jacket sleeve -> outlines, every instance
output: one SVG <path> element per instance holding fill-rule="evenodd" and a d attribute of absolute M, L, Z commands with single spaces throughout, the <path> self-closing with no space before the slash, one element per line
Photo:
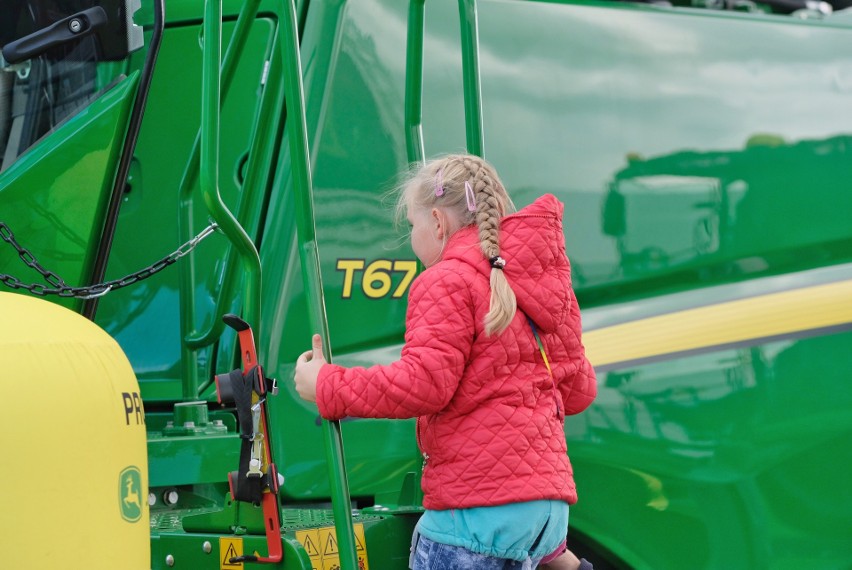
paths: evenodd
<path fill-rule="evenodd" d="M 579 307 L 575 295 L 572 289 L 571 294 L 571 305 L 568 320 L 569 331 L 567 331 L 568 345 L 567 360 L 570 365 L 562 368 L 569 371 L 563 378 L 557 379 L 557 386 L 563 401 L 563 408 L 566 415 L 574 415 L 583 411 L 591 405 L 597 395 L 597 384 L 595 372 L 585 353 L 581 337 L 581 323 Z"/>
<path fill-rule="evenodd" d="M 350 368 L 329 364 L 322 367 L 319 374 L 317 388 L 317 404 L 321 415 L 329 421 L 345 417 L 408 418 L 437 412 L 446 406 L 456 391 L 471 349 L 474 333 L 474 318 L 469 289 L 460 275 L 441 270 L 437 267 L 421 274 L 412 284 L 407 312 L 405 342 L 400 359 L 392 364 Z"/>

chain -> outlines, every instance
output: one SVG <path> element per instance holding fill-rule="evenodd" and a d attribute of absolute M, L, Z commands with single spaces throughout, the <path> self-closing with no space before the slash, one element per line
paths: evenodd
<path fill-rule="evenodd" d="M 67 298 L 89 299 L 103 296 L 107 293 L 127 286 L 152 276 L 191 252 L 199 243 L 215 231 L 218 226 L 214 221 L 198 234 L 169 255 L 140 270 L 121 278 L 103 283 L 94 285 L 79 287 L 68 286 L 62 278 L 41 266 L 33 254 L 18 244 L 10 228 L 4 222 L 0 221 L 0 239 L 8 243 L 17 250 L 19 256 L 24 263 L 38 272 L 52 288 L 40 283 L 26 284 L 11 275 L 0 274 L 0 282 L 13 289 L 24 289 L 35 295 L 41 296 L 54 295 Z"/>

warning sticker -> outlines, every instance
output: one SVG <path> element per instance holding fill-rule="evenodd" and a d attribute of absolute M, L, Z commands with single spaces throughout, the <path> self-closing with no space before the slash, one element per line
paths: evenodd
<path fill-rule="evenodd" d="M 321 528 L 296 531 L 295 535 L 298 541 L 303 545 L 311 560 L 312 570 L 340 570 L 340 557 L 335 527 L 323 527 Z M 359 570 L 369 570 L 363 523 L 355 523 L 354 528 L 356 552 Z"/>
<path fill-rule="evenodd" d="M 230 559 L 243 555 L 243 539 L 239 538 L 219 537 L 220 566 L 220 570 L 228 570 L 243 569 L 245 565 L 241 562 L 230 563 Z"/>
<path fill-rule="evenodd" d="M 303 545 L 311 560 L 312 570 L 322 570 L 322 554 L 319 545 L 319 529 L 310 529 L 306 530 L 296 531 L 295 535 L 297 540 Z"/>
<path fill-rule="evenodd" d="M 324 559 L 335 555 L 339 556 L 339 554 L 336 539 L 336 533 L 334 527 L 319 528 L 320 543 L 322 546 L 322 554 Z"/>

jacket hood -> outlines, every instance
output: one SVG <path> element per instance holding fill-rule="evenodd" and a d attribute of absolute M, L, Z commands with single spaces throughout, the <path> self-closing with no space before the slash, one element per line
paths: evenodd
<path fill-rule="evenodd" d="M 551 332 L 567 319 L 572 305 L 570 267 L 565 251 L 565 241 L 562 226 L 563 205 L 554 195 L 546 194 L 518 212 L 505 217 L 501 220 L 499 233 L 501 255 L 506 261 L 504 272 L 517 298 L 518 309 L 530 317 L 542 331 Z M 479 248 L 476 228 L 472 226 L 461 229 L 451 236 L 441 260 L 458 259 L 476 268 L 477 272 L 488 278 L 492 269 Z"/>

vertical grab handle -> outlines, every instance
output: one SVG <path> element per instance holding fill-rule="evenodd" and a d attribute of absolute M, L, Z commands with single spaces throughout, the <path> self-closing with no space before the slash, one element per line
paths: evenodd
<path fill-rule="evenodd" d="M 260 325 L 260 299 L 261 271 L 259 255 L 251 239 L 222 200 L 219 187 L 220 108 L 221 96 L 222 0 L 207 0 L 203 28 L 202 85 L 199 182 L 206 205 L 213 218 L 239 253 L 245 273 L 246 287 L 244 302 L 244 318 L 253 328 Z"/>
<path fill-rule="evenodd" d="M 423 65 L 423 51 L 425 24 L 425 0 L 410 0 L 407 39 L 405 99 L 405 130 L 408 159 L 409 163 L 424 163 L 425 155 L 422 128 L 422 87 Z"/>
<path fill-rule="evenodd" d="M 411 0 L 409 6 L 407 45 L 405 103 L 405 129 L 408 158 L 410 163 L 423 162 L 425 156 L 422 125 L 423 52 L 425 29 L 425 0 Z M 475 0 L 459 0 L 459 5 L 462 57 L 465 112 L 466 142 L 468 152 L 480 156 L 484 156 L 484 134 L 483 129 L 479 56 L 478 18 Z"/>
<path fill-rule="evenodd" d="M 459 6 L 462 53 L 466 135 L 467 149 L 469 153 L 482 157 L 484 156 L 484 136 L 483 132 L 479 54 L 478 19 L 476 7 L 476 0 L 459 0 Z"/>
<path fill-rule="evenodd" d="M 224 329 L 222 317 L 231 306 L 238 277 L 235 252 L 229 250 L 226 256 L 226 267 L 216 302 L 216 311 L 212 322 L 208 329 L 202 333 L 196 332 L 195 292 L 196 285 L 192 262 L 179 265 L 182 352 L 181 362 L 183 383 L 183 397 L 188 400 L 198 399 L 200 381 L 197 350 L 212 344 L 219 339 Z M 261 0 L 246 0 L 243 4 L 221 66 L 220 76 L 221 84 L 220 108 L 230 89 Z M 179 206 L 178 229 L 180 237 L 188 236 L 185 243 L 193 234 L 193 189 L 199 175 L 200 163 L 201 129 L 199 129 L 179 186 Z M 249 202 L 247 195 L 255 189 L 250 187 L 241 195 L 239 219 L 244 219 L 243 211 Z"/>
<path fill-rule="evenodd" d="M 296 208 L 297 237 L 304 284 L 308 302 L 309 320 L 312 330 L 321 334 L 325 357 L 331 362 L 331 353 L 328 341 L 328 327 L 323 296 L 323 288 L 316 236 L 302 74 L 299 50 L 296 14 L 293 0 L 287 0 L 279 30 L 279 42 L 285 69 L 285 96 L 287 101 L 289 138 L 292 176 Z M 339 422 L 322 421 L 322 427 L 331 484 L 332 504 L 341 565 L 342 570 L 358 570 L 349 490 L 344 461 L 342 436 Z"/>

